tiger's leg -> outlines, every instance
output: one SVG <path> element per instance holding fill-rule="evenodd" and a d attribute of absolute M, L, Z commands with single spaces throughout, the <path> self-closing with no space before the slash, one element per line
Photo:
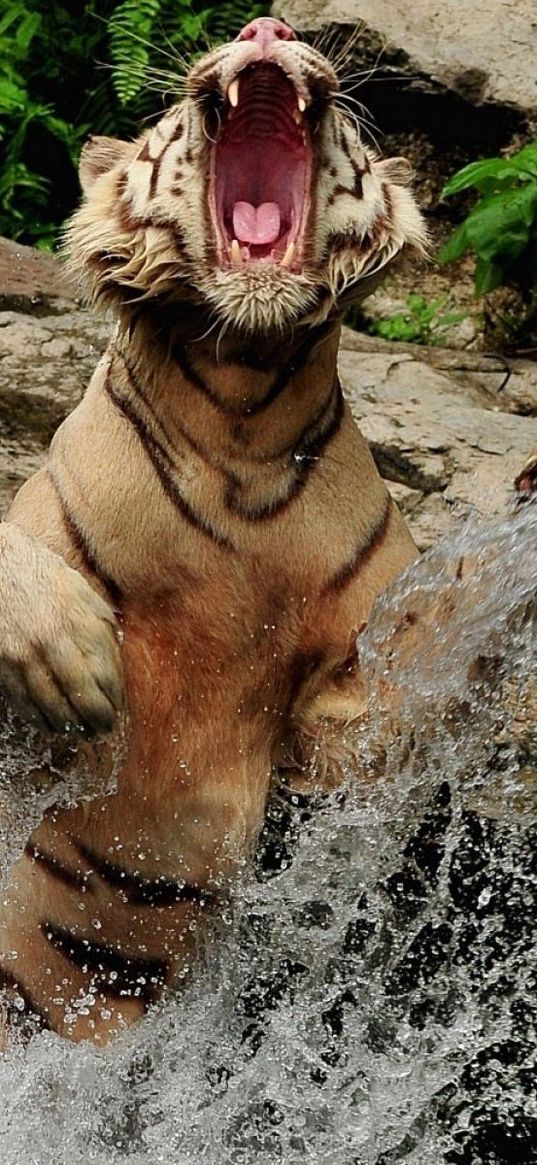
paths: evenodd
<path fill-rule="evenodd" d="M 15 500 L 7 522 L 0 523 L 0 691 L 16 711 L 45 731 L 64 731 L 66 727 L 100 732 L 111 730 L 122 703 L 122 683 L 120 653 L 115 630 L 115 616 L 110 606 L 74 566 L 78 566 L 76 549 L 67 529 L 58 498 L 45 471 L 41 471 L 24 486 Z"/>
<path fill-rule="evenodd" d="M 181 984 L 197 961 L 200 929 L 227 904 L 236 875 L 250 855 L 262 823 L 270 773 L 269 748 L 237 754 L 235 726 L 214 741 L 212 757 L 204 756 L 205 778 L 193 755 L 181 782 L 172 780 L 163 792 L 150 780 L 133 795 L 134 770 L 140 783 L 140 754 L 127 762 L 116 795 L 49 815 L 33 836 L 15 871 L 0 911 L 0 948 L 17 952 L 17 960 L 0 962 L 0 975 L 10 1007 L 10 1016 L 25 1015 L 76 1042 L 87 1038 L 103 1045 L 141 1016 L 165 988 Z M 157 754 L 161 743 L 153 737 L 147 756 Z"/>
<path fill-rule="evenodd" d="M 351 759 L 356 764 L 356 744 L 360 725 L 366 721 L 368 713 L 367 691 L 359 670 L 357 658 L 354 662 L 337 668 L 331 676 L 326 676 L 318 690 L 297 709 L 293 721 L 293 728 L 283 745 L 278 762 L 279 779 L 287 789 L 297 793 L 330 792 L 344 779 L 345 767 Z"/>
<path fill-rule="evenodd" d="M 0 523 L 0 726 L 8 708 L 47 736 L 52 732 L 81 731 L 87 736 L 109 731 L 113 726 L 123 701 L 122 669 L 114 613 L 107 602 L 76 568 L 79 564 L 56 497 L 45 472 L 40 472 L 25 485 L 15 501 L 8 521 Z M 14 944 L 5 943 L 4 929 L 0 929 L 0 1052 L 5 1046 L 14 1020 L 21 1022 L 24 1030 L 32 1030 L 38 1009 L 14 974 L 15 966 L 2 957 Z M 100 791 L 107 785 L 111 762 L 106 744 L 80 744 L 75 751 L 64 736 L 60 751 L 67 745 L 69 770 L 74 755 L 84 783 Z M 55 744 L 54 772 L 49 765 L 24 774 L 25 788 L 29 778 L 40 789 L 57 781 L 56 760 L 60 769 L 64 767 Z M 49 1026 L 45 1013 L 37 1016 L 37 1025 Z M 31 751 L 40 750 L 40 741 L 35 741 Z"/>

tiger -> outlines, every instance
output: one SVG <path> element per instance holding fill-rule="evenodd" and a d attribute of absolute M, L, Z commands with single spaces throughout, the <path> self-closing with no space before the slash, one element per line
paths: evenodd
<path fill-rule="evenodd" d="M 220 910 L 257 842 L 274 773 L 330 781 L 332 746 L 345 726 L 360 719 L 366 698 L 354 645 L 376 598 L 419 553 L 342 395 L 336 356 L 345 308 L 370 293 L 393 265 L 427 249 L 426 226 L 409 186 L 410 168 L 402 158 L 382 159 L 362 141 L 356 120 L 340 105 L 338 78 L 329 60 L 281 21 L 266 17 L 248 23 L 235 40 L 210 51 L 187 72 L 185 95 L 133 142 L 94 136 L 79 161 L 83 199 L 68 228 L 69 263 L 85 280 L 89 301 L 115 318 L 115 332 L 83 399 L 54 435 L 45 465 L 21 488 L 0 528 L 0 689 L 10 710 L 44 739 L 75 740 L 107 772 L 119 754 L 116 790 L 48 809 L 13 869 L 0 909 L 0 970 L 4 1041 L 9 1041 L 15 1015 L 72 1040 L 105 1045 L 185 979 L 195 962 L 202 925 Z"/>

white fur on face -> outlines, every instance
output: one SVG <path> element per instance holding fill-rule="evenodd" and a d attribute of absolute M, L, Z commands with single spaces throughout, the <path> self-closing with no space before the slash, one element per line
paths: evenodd
<path fill-rule="evenodd" d="M 226 269 L 221 266 L 207 201 L 211 153 L 203 95 L 208 84 L 222 96 L 254 50 L 250 42 L 235 42 L 208 55 L 193 69 L 188 79 L 188 96 L 134 143 L 99 146 L 100 138 L 90 142 L 85 151 L 86 198 L 73 220 L 67 236 L 73 263 L 89 275 L 93 295 L 121 311 L 129 302 L 145 300 L 205 302 L 222 323 L 249 332 L 285 329 L 298 321 L 325 319 L 345 295 L 345 301 L 366 295 L 390 262 L 404 249 L 422 252 L 427 241 L 424 224 L 413 197 L 406 187 L 407 173 L 403 159 L 380 161 L 360 140 L 357 126 L 333 104 L 337 81 L 328 62 L 315 51 L 297 41 L 277 41 L 273 62 L 284 68 L 299 93 L 310 94 L 316 83 L 328 94 L 314 135 L 311 209 L 304 241 L 304 260 L 300 271 L 288 271 L 277 262 L 255 261 Z"/>

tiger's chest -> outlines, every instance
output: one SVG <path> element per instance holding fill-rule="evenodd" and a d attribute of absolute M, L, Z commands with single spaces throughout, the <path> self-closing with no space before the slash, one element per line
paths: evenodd
<path fill-rule="evenodd" d="M 122 649 L 131 719 L 139 736 L 151 738 L 153 750 L 177 742 L 183 749 L 187 740 L 191 756 L 211 753 L 218 741 L 231 734 L 246 741 L 269 744 L 288 714 L 298 658 L 309 638 L 310 626 L 306 611 L 311 597 L 284 586 L 284 580 L 249 578 L 247 584 L 222 573 L 208 583 L 185 587 L 182 593 L 156 598 L 149 604 L 135 600 L 126 603 L 122 615 Z"/>

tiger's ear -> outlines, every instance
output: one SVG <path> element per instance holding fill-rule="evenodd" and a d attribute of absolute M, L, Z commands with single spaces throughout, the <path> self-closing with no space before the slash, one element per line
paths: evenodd
<path fill-rule="evenodd" d="M 79 177 L 81 186 L 84 193 L 89 193 L 94 183 L 100 176 L 113 168 L 121 161 L 126 163 L 134 157 L 138 147 L 134 142 L 128 143 L 115 138 L 103 136 L 92 136 L 84 146 L 81 153 L 79 165 Z"/>
<path fill-rule="evenodd" d="M 405 157 L 398 156 L 381 160 L 375 162 L 376 169 L 383 179 L 394 183 L 401 186 L 409 186 L 412 180 L 412 168 L 409 162 Z"/>

